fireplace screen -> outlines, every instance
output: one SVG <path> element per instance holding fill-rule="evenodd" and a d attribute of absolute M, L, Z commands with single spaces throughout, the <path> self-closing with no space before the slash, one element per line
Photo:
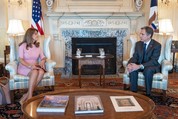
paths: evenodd
<path fill-rule="evenodd" d="M 99 55 L 99 48 L 103 48 L 105 52 L 105 54 L 111 54 L 115 57 L 114 58 L 108 59 L 105 61 L 105 74 L 116 74 L 116 37 L 107 37 L 103 38 L 72 38 L 72 54 L 76 54 L 77 47 L 82 49 L 82 53 L 98 53 Z M 100 66 L 94 65 L 85 65 L 81 67 L 85 70 L 82 70 L 81 74 L 84 75 L 98 75 L 99 73 Z M 78 64 L 77 60 L 72 59 L 72 72 L 74 75 L 78 75 Z"/>

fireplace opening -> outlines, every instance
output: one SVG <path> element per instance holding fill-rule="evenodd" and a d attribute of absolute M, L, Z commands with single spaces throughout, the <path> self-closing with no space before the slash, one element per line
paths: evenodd
<path fill-rule="evenodd" d="M 72 54 L 76 54 L 77 47 L 82 49 L 82 53 L 99 53 L 99 48 L 103 48 L 105 52 L 105 54 L 111 54 L 115 57 L 110 59 L 105 60 L 105 74 L 116 74 L 116 41 L 117 41 L 116 37 L 107 37 L 103 38 L 72 38 Z M 100 66 L 94 65 L 85 65 L 81 68 L 85 70 L 82 70 L 81 73 L 83 75 L 98 75 L 100 72 Z M 72 72 L 74 75 L 78 75 L 78 61 L 73 59 L 72 62 Z"/>

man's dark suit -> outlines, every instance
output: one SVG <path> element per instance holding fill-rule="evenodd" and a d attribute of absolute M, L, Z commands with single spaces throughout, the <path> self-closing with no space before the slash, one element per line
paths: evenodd
<path fill-rule="evenodd" d="M 159 65 L 158 60 L 160 55 L 161 49 L 161 44 L 156 41 L 152 39 L 149 44 L 146 50 L 145 56 L 144 53 L 144 43 L 141 41 L 136 42 L 135 51 L 132 58 L 129 60 L 128 65 L 129 63 L 142 64 L 144 67 L 144 69 L 142 70 L 141 69 L 131 72 L 129 75 L 131 83 L 131 91 L 135 91 L 136 93 L 137 89 L 138 73 L 138 72 L 142 71 L 144 76 L 145 77 L 146 93 L 147 94 L 149 95 L 151 93 L 152 83 L 154 73 L 160 72 L 160 63 Z"/>

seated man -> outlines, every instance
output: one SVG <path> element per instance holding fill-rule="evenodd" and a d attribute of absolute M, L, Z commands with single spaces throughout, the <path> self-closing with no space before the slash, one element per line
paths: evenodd
<path fill-rule="evenodd" d="M 128 61 L 127 67 L 127 71 L 129 72 L 130 81 L 131 85 L 130 89 L 134 92 L 137 92 L 138 72 L 143 72 L 144 77 L 145 77 L 146 95 L 149 96 L 150 96 L 152 87 L 152 82 L 154 73 L 160 72 L 160 65 L 158 62 L 161 50 L 161 44 L 156 41 L 153 38 L 152 40 L 153 33 L 153 29 L 150 27 L 146 26 L 141 28 L 140 37 L 140 41 L 137 42 L 135 47 L 135 51 L 132 58 Z"/>

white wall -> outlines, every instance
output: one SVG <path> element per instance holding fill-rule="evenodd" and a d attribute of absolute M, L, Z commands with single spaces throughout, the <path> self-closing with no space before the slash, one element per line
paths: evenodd
<path fill-rule="evenodd" d="M 173 40 L 178 40 L 178 19 L 177 21 L 178 17 L 178 12 L 177 14 L 178 10 L 178 1 L 176 0 L 170 0 L 170 2 L 168 6 L 162 3 L 161 4 L 161 0 L 159 0 L 159 5 L 158 9 L 159 7 L 158 12 L 159 14 L 158 19 L 171 19 L 174 31 L 172 34 L 173 36 Z"/>
<path fill-rule="evenodd" d="M 7 13 L 7 0 L 1 0 L 0 7 L 0 17 L 1 15 L 0 20 L 0 46 L 1 44 L 0 49 L 0 62 L 3 62 L 3 59 L 2 58 L 4 53 L 5 45 L 9 44 L 8 43 L 6 31 L 7 29 L 7 20 L 8 22 L 7 18 L 8 20 Z"/>

